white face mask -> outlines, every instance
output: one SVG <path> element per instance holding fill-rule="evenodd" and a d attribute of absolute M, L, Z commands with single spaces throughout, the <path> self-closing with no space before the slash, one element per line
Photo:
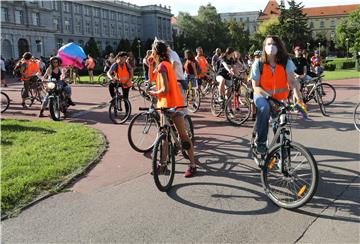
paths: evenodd
<path fill-rule="evenodd" d="M 278 51 L 278 50 L 276 45 L 266 45 L 265 47 L 265 51 L 267 55 L 271 55 L 269 54 L 276 55 Z"/>

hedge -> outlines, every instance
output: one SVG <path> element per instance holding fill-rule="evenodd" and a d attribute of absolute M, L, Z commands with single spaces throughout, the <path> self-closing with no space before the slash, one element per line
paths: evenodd
<path fill-rule="evenodd" d="M 327 71 L 334 71 L 336 68 L 336 64 L 332 63 L 326 63 L 324 66 L 324 70 Z"/>

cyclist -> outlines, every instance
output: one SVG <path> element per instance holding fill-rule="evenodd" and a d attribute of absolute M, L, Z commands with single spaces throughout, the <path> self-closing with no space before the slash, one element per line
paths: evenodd
<path fill-rule="evenodd" d="M 307 75 L 307 63 L 306 59 L 302 56 L 302 50 L 300 46 L 296 46 L 294 49 L 294 52 L 295 56 L 292 60 L 294 63 L 296 67 L 295 73 L 295 77 L 299 83 L 303 83 L 312 78 L 308 76 Z"/>
<path fill-rule="evenodd" d="M 93 83 L 94 78 L 93 75 L 93 71 L 95 66 L 95 62 L 94 59 L 93 59 L 91 54 L 88 54 L 88 58 L 85 63 L 85 66 L 88 70 L 89 75 L 90 83 Z"/>
<path fill-rule="evenodd" d="M 45 73 L 42 79 L 44 81 L 47 79 L 56 79 L 56 82 L 60 82 L 63 88 L 64 94 L 65 96 L 68 100 L 69 105 L 74 106 L 76 104 L 72 101 L 71 97 L 71 93 L 72 93 L 70 84 L 68 84 L 64 81 L 65 71 L 60 66 L 62 62 L 60 58 L 56 56 L 55 56 L 50 59 L 50 64 Z M 43 115 L 45 109 L 48 105 L 48 96 L 47 94 L 42 103 L 39 115 L 39 117 L 44 117 L 44 113 Z"/>
<path fill-rule="evenodd" d="M 184 53 L 185 62 L 184 67 L 185 73 L 184 77 L 185 77 L 185 88 L 186 90 L 190 81 L 192 83 L 192 87 L 196 87 L 198 86 L 197 82 L 198 76 L 196 68 L 196 63 L 194 55 L 191 50 L 186 50 Z"/>
<path fill-rule="evenodd" d="M 195 59 L 197 62 L 199 66 L 199 71 L 200 71 L 198 75 L 198 84 L 200 87 L 204 78 L 205 80 L 205 77 L 209 68 L 211 68 L 207 62 L 207 61 L 204 55 L 203 50 L 201 47 L 197 47 L 199 48 L 196 48 L 196 55 Z"/>
<path fill-rule="evenodd" d="M 126 61 L 128 57 L 127 53 L 122 51 L 123 52 L 119 52 L 115 58 L 116 62 L 110 67 L 110 69 L 107 74 L 108 77 L 111 81 L 109 85 L 109 92 L 112 98 L 113 97 L 115 96 L 115 90 L 116 84 L 116 80 L 121 86 L 124 98 L 127 99 L 129 98 L 129 91 L 132 86 L 133 71 L 131 67 Z M 125 103 L 126 114 L 127 113 L 129 109 L 127 103 Z"/>
<path fill-rule="evenodd" d="M 215 53 L 212 58 L 211 65 L 212 63 L 212 67 L 215 72 L 217 72 L 219 64 L 218 62 L 220 58 L 221 54 L 222 53 L 220 48 L 216 48 Z"/>
<path fill-rule="evenodd" d="M 229 87 L 232 85 L 231 80 L 231 76 L 235 75 L 234 74 L 234 71 L 233 66 L 235 63 L 235 52 L 233 48 L 230 47 L 226 49 L 225 53 L 223 53 L 220 59 L 220 65 L 219 69 L 217 73 L 216 80 L 219 84 L 219 94 L 220 94 L 219 98 L 219 102 L 223 102 L 225 98 L 225 86 Z"/>
<path fill-rule="evenodd" d="M 270 35 L 266 37 L 263 43 L 263 51 L 261 61 L 257 61 L 253 64 L 251 74 L 252 83 L 254 91 L 254 101 L 257 108 L 256 121 L 257 139 L 256 143 L 257 147 L 256 149 L 259 154 L 265 154 L 267 150 L 266 144 L 268 132 L 268 126 L 270 115 L 270 105 L 266 98 L 267 96 L 271 96 L 279 100 L 287 99 L 289 91 L 289 88 L 293 89 L 294 97 L 299 101 L 301 101 L 301 94 L 299 90 L 299 86 L 296 81 L 294 76 L 295 66 L 288 54 L 283 43 L 279 37 Z"/>
<path fill-rule="evenodd" d="M 25 100 L 29 95 L 30 83 L 33 82 L 37 82 L 38 78 L 39 75 L 40 77 L 40 69 L 38 60 L 35 59 L 30 52 L 25 52 L 20 62 L 19 63 L 20 67 L 21 79 L 23 82 L 24 87 L 24 91 L 22 95 L 22 107 L 26 109 Z"/>
<path fill-rule="evenodd" d="M 234 56 L 235 61 L 234 65 L 234 69 L 237 76 L 243 78 L 241 79 L 246 80 L 247 78 L 247 73 L 246 75 L 247 67 L 247 63 L 246 65 L 242 58 L 240 52 L 236 51 L 235 51 Z"/>
<path fill-rule="evenodd" d="M 168 108 L 180 106 L 183 106 L 183 101 L 179 87 L 177 81 L 175 73 L 170 62 L 167 46 L 164 42 L 160 41 L 155 41 L 153 45 L 152 55 L 157 65 L 155 69 L 156 87 L 156 91 L 150 91 L 149 94 L 153 96 L 157 96 L 157 107 L 159 108 L 164 107 Z M 190 159 L 190 163 L 184 174 L 185 177 L 189 177 L 193 176 L 196 172 L 196 166 L 194 158 L 194 150 L 193 145 L 191 141 L 186 132 L 185 125 L 184 116 L 183 118 L 184 113 L 182 111 L 178 111 L 173 114 L 172 115 L 174 123 L 179 134 L 181 139 L 183 148 L 187 150 Z"/>
<path fill-rule="evenodd" d="M 148 75 L 149 69 L 149 67 L 150 63 L 149 65 L 148 59 L 150 56 L 152 52 L 150 51 L 152 50 L 147 50 L 146 55 L 143 59 L 143 67 L 144 77 L 147 82 L 149 79 L 149 73 Z"/>
<path fill-rule="evenodd" d="M 311 65 L 314 71 L 317 75 L 320 75 L 322 73 L 321 62 L 322 62 L 321 59 L 319 50 L 315 50 L 314 54 L 315 55 L 311 57 Z"/>

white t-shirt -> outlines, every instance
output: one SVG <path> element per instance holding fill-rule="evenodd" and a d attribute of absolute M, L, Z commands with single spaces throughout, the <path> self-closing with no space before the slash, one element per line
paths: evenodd
<path fill-rule="evenodd" d="M 3 60 L 1 58 L 0 60 L 0 67 L 1 71 L 6 71 L 5 66 L 5 64 Z"/>
<path fill-rule="evenodd" d="M 176 75 L 177 80 L 184 80 L 184 74 L 182 64 L 180 59 L 178 55 L 175 51 L 171 50 L 169 50 L 168 55 L 169 53 L 170 62 L 173 64 L 175 62 L 178 64 L 175 67 L 174 71 Z"/>

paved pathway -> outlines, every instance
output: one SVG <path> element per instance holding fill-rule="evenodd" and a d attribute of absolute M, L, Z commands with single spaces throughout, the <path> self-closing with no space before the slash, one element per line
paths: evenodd
<path fill-rule="evenodd" d="M 316 106 L 310 105 L 311 112 L 309 121 L 295 121 L 293 132 L 295 140 L 309 147 L 318 162 L 321 178 L 318 190 L 313 200 L 299 211 L 288 211 L 275 207 L 264 194 L 260 181 L 259 172 L 254 163 L 248 156 L 249 136 L 252 126 L 252 121 L 239 128 L 228 125 L 223 118 L 215 118 L 210 115 L 208 101 L 202 104 L 201 110 L 192 117 L 195 125 L 197 161 L 200 165 L 198 177 L 190 179 L 183 179 L 182 174 L 186 166 L 184 159 L 179 158 L 173 190 L 168 194 L 160 193 L 155 187 L 150 173 L 150 160 L 147 155 L 138 154 L 129 147 L 127 140 L 127 125 L 115 125 L 108 119 L 106 103 L 109 97 L 105 88 L 90 86 L 74 86 L 74 100 L 78 103 L 72 110 L 73 117 L 69 121 L 85 123 L 104 132 L 110 144 L 109 149 L 100 163 L 85 177 L 72 186 L 69 192 L 58 194 L 26 210 L 17 217 L 3 222 L 3 239 L 5 243 L 22 242 L 36 242 L 40 243 L 59 242 L 175 242 L 179 243 L 192 242 L 230 242 L 234 243 L 247 242 L 304 242 L 341 243 L 346 242 L 359 243 L 359 135 L 354 129 L 352 123 L 352 111 L 359 99 L 359 79 L 330 82 L 335 85 L 337 90 L 337 99 L 334 105 L 329 107 L 330 117 L 326 118 L 321 116 Z M 38 112 L 38 105 L 28 111 L 19 110 L 19 86 L 12 85 L 7 90 L 14 103 L 4 117 L 33 118 Z M 134 110 L 143 102 L 133 93 L 132 101 Z"/>

